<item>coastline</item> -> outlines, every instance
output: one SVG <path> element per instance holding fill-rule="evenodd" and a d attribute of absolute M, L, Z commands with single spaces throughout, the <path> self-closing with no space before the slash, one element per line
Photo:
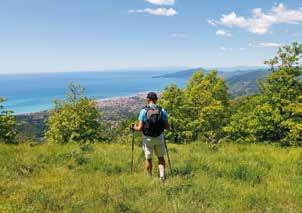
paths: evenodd
<path fill-rule="evenodd" d="M 146 92 L 140 92 L 135 94 L 124 96 L 111 97 L 111 98 L 98 99 L 96 100 L 98 107 L 102 108 L 103 107 L 115 106 L 120 105 L 127 105 L 135 103 L 135 102 L 145 100 L 146 96 L 148 92 L 148 91 Z"/>
<path fill-rule="evenodd" d="M 123 96 L 118 96 L 106 98 L 96 99 L 95 100 L 97 104 L 98 108 L 107 110 L 111 107 L 124 107 L 128 106 L 129 108 L 133 108 L 134 104 L 135 106 L 140 103 L 144 103 L 146 96 L 149 91 L 142 91 L 144 92 L 139 92 L 134 94 Z M 42 116 L 49 113 L 48 112 L 52 109 L 47 109 L 47 110 L 25 113 L 16 114 L 16 116 Z M 160 94 L 161 94 L 161 91 L 154 91 Z"/>

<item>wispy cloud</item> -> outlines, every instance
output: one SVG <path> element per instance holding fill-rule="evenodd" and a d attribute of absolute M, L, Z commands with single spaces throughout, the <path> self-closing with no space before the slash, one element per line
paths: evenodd
<path fill-rule="evenodd" d="M 227 51 L 233 51 L 233 48 L 229 48 L 224 46 L 220 46 L 220 48 L 219 49 L 224 52 Z"/>
<path fill-rule="evenodd" d="M 176 38 L 184 39 L 188 38 L 188 35 L 184 33 L 175 33 L 171 34 L 171 37 Z"/>
<path fill-rule="evenodd" d="M 258 47 L 273 48 L 277 48 L 283 45 L 281 43 L 271 42 L 252 42 L 248 44 L 250 45 L 248 46 L 253 47 Z"/>
<path fill-rule="evenodd" d="M 268 42 L 266 43 L 259 43 L 260 46 L 265 47 L 279 47 L 283 45 L 279 43 Z"/>
<path fill-rule="evenodd" d="M 252 10 L 252 16 L 250 17 L 239 16 L 234 12 L 224 15 L 218 20 L 208 19 L 208 23 L 213 26 L 217 25 L 221 25 L 229 27 L 236 27 L 244 29 L 252 33 L 259 34 L 259 35 L 266 34 L 270 31 L 271 27 L 276 24 L 298 24 L 302 23 L 302 8 L 292 9 L 287 9 L 284 5 L 280 3 L 272 7 L 267 13 L 263 12 L 261 8 L 256 8 Z"/>
<path fill-rule="evenodd" d="M 174 5 L 175 4 L 175 0 L 144 0 L 147 2 L 152 3 L 150 4 L 161 5 Z"/>
<path fill-rule="evenodd" d="M 223 52 L 230 52 L 234 51 L 238 52 L 239 51 L 244 51 L 248 49 L 245 47 L 241 47 L 237 48 L 237 47 L 234 48 L 230 47 L 220 46 L 219 49 Z"/>
<path fill-rule="evenodd" d="M 208 19 L 207 21 L 209 25 L 213 26 L 217 26 L 216 21 L 212 19 Z"/>
<path fill-rule="evenodd" d="M 162 16 L 174 16 L 178 14 L 176 10 L 172 8 L 155 8 L 157 9 L 145 8 L 147 9 L 130 10 L 127 12 L 132 13 L 146 13 L 151 15 Z"/>
<path fill-rule="evenodd" d="M 231 37 L 232 35 L 230 32 L 222 30 L 217 30 L 216 33 L 217 36 Z"/>

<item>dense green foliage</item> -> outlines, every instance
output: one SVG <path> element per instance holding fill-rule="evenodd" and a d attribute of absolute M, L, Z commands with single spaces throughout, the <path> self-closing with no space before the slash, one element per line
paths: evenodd
<path fill-rule="evenodd" d="M 1 104 L 5 101 L 4 99 L 0 97 L 0 144 L 1 142 L 8 143 L 15 143 L 16 133 L 17 135 L 16 128 L 17 124 L 16 123 L 16 119 L 14 115 L 13 117 L 13 111 L 4 110 L 4 106 Z"/>
<path fill-rule="evenodd" d="M 298 148 L 281 148 L 270 145 L 238 144 L 221 144 L 215 147 L 204 143 L 197 143 L 185 145 L 169 145 L 174 175 L 169 177 L 165 183 L 161 184 L 155 174 L 153 178 L 146 176 L 142 169 L 143 156 L 140 147 L 135 147 L 135 171 L 133 175 L 130 174 L 131 146 L 115 144 L 111 145 L 97 143 L 82 145 L 71 143 L 63 146 L 58 144 L 46 144 L 34 146 L 27 144 L 22 144 L 18 146 L 0 145 L 0 212 L 302 212 L 302 163 L 302 151 Z"/>
<path fill-rule="evenodd" d="M 98 109 L 94 101 L 85 97 L 83 90 L 79 85 L 71 84 L 69 86 L 69 90 L 67 94 L 66 100 L 60 101 L 55 101 L 55 109 L 51 113 L 48 119 L 48 129 L 46 133 L 46 140 L 50 142 L 64 143 L 71 142 L 93 142 L 98 141 L 102 139 L 102 129 L 103 129 L 101 112 Z"/>
<path fill-rule="evenodd" d="M 223 134 L 222 129 L 227 122 L 229 103 L 229 99 L 226 85 L 223 79 L 217 76 L 217 72 L 213 71 L 205 75 L 200 71 L 193 74 L 192 78 L 188 81 L 187 85 L 183 90 L 174 85 L 169 86 L 164 90 L 162 100 L 160 104 L 172 113 L 170 117 L 172 128 L 179 141 L 183 142 L 193 140 L 202 139 L 208 141 L 216 141 L 221 138 Z"/>
<path fill-rule="evenodd" d="M 44 135 L 47 129 L 47 127 L 46 122 L 48 117 L 48 113 L 49 112 L 45 111 L 44 112 L 40 112 L 28 114 L 16 115 L 16 119 L 18 124 L 17 129 L 18 137 L 17 135 L 18 140 L 25 142 L 28 141 L 39 141 L 43 140 Z"/>
<path fill-rule="evenodd" d="M 271 70 L 266 78 L 259 82 L 260 91 L 258 94 L 235 99 L 230 102 L 225 81 L 217 76 L 217 72 L 211 72 L 205 75 L 201 72 L 195 72 L 183 90 L 174 85 L 170 85 L 164 90 L 161 105 L 174 115 L 169 117 L 172 124 L 175 141 L 181 142 L 199 140 L 211 142 L 227 137 L 239 142 L 277 142 L 283 145 L 302 145 L 302 120 L 301 105 L 302 83 L 301 79 L 302 71 L 301 58 L 302 60 L 302 45 L 294 43 L 290 46 L 285 46 L 279 49 L 278 54 L 275 58 L 266 62 L 271 65 Z M 171 134 L 167 136 L 171 139 Z"/>
<path fill-rule="evenodd" d="M 225 129 L 226 133 L 233 139 L 240 141 L 250 141 L 255 142 L 257 141 L 280 142 L 284 145 L 302 145 L 302 122 L 301 105 L 302 83 L 301 79 L 302 71 L 301 62 L 302 46 L 295 43 L 291 46 L 286 46 L 280 49 L 277 57 L 267 62 L 272 66 L 272 72 L 260 85 L 260 94 L 242 99 L 235 102 L 233 115 L 231 116 L 230 123 Z"/>

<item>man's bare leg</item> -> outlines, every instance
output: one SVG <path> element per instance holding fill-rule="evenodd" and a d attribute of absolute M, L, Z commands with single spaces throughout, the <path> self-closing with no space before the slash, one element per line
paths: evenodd
<path fill-rule="evenodd" d="M 164 157 L 158 157 L 159 164 L 158 165 L 160 176 L 160 178 L 163 182 L 165 179 L 165 161 Z"/>
<path fill-rule="evenodd" d="M 148 174 L 148 175 L 152 176 L 152 159 L 147 159 L 145 162 L 145 168 Z"/>

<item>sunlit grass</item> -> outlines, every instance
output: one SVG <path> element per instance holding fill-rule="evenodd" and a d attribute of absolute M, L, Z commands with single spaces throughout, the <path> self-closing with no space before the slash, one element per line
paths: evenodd
<path fill-rule="evenodd" d="M 302 212 L 302 150 L 298 148 L 282 148 L 269 145 L 259 145 L 222 144 L 216 147 L 202 143 L 196 143 L 187 145 L 169 145 L 173 171 L 173 175 L 169 175 L 167 181 L 162 185 L 156 177 L 156 171 L 153 178 L 147 177 L 142 169 L 143 155 L 140 147 L 135 147 L 135 173 L 130 175 L 131 153 L 131 145 L 106 144 L 80 145 L 75 144 L 63 145 L 46 144 L 34 146 L 27 144 L 17 145 L 0 145 L 0 212 L 51 212 L 55 211 L 80 212 L 206 212 L 248 212 Z"/>

